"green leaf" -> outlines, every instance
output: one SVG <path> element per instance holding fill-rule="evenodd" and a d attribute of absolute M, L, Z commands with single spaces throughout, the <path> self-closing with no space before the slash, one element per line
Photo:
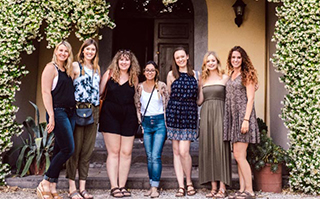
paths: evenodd
<path fill-rule="evenodd" d="M 26 146 L 23 146 L 21 150 L 18 158 L 16 162 L 17 169 L 17 173 L 19 173 L 21 168 L 22 163 L 24 158 L 25 152 L 28 147 L 28 145 L 24 145 Z"/>
<path fill-rule="evenodd" d="M 29 170 L 31 164 L 35 156 L 34 154 L 30 156 L 28 157 L 30 158 L 28 158 L 25 166 L 20 176 L 23 177 Z"/>

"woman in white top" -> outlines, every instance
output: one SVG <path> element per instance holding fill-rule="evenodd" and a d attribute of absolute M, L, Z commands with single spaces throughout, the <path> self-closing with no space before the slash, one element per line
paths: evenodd
<path fill-rule="evenodd" d="M 159 72 L 156 63 L 152 61 L 148 61 L 144 70 L 144 74 L 147 80 L 138 85 L 136 96 L 136 104 L 139 122 L 142 126 L 144 135 L 143 136 L 145 149 L 146 151 L 148 163 L 148 171 L 150 183 L 151 188 L 145 194 L 145 196 L 155 197 L 159 197 L 159 193 L 158 189 L 162 170 L 162 166 L 161 157 L 162 151 L 166 136 L 165 114 L 165 110 L 169 95 L 167 89 L 166 84 L 160 81 L 159 80 Z M 141 120 L 141 116 L 145 113 L 145 115 L 142 122 Z M 149 105 L 148 105 L 149 98 L 150 100 Z M 145 112 L 146 108 L 147 109 L 146 114 Z"/>

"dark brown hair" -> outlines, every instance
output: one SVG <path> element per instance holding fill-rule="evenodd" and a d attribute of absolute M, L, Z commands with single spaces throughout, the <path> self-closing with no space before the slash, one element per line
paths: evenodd
<path fill-rule="evenodd" d="M 173 57 L 172 68 L 172 72 L 175 79 L 178 79 L 180 75 L 179 74 L 179 66 L 176 64 L 174 55 L 176 54 L 174 53 L 181 50 L 185 52 L 188 57 L 188 53 L 185 48 L 181 47 L 177 47 L 173 52 Z M 194 76 L 194 73 L 191 65 L 189 59 L 187 61 L 187 74 L 190 76 Z"/>
<path fill-rule="evenodd" d="M 234 46 L 229 52 L 227 63 L 228 74 L 230 75 L 233 71 L 234 70 L 232 65 L 231 62 L 232 53 L 235 51 L 239 52 L 241 55 L 242 60 L 241 67 L 242 84 L 245 85 L 249 82 L 255 84 L 259 83 L 258 82 L 256 69 L 254 67 L 249 57 L 246 52 L 243 48 L 239 46 Z"/>

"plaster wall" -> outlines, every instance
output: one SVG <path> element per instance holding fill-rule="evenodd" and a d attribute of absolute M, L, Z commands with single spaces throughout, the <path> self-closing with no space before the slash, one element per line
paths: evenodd
<path fill-rule="evenodd" d="M 235 15 L 232 6 L 236 0 L 207 0 L 208 12 L 208 49 L 211 50 L 216 51 L 221 61 L 223 69 L 225 68 L 228 54 L 230 49 L 236 45 L 238 45 L 244 48 L 249 56 L 258 73 L 259 88 L 255 95 L 255 105 L 257 116 L 265 120 L 266 98 L 266 40 L 265 15 L 266 1 L 243 0 L 246 3 L 244 19 L 242 25 L 238 28 L 234 21 Z"/>
<path fill-rule="evenodd" d="M 288 131 L 279 115 L 281 114 L 281 108 L 283 107 L 281 103 L 287 93 L 284 87 L 284 84 L 279 82 L 279 78 L 281 75 L 281 73 L 277 73 L 271 61 L 268 61 L 268 95 L 268 117 L 269 117 L 268 121 L 269 131 L 271 136 L 277 145 L 281 145 L 283 148 L 288 149 L 288 139 L 287 137 Z M 275 9 L 278 4 L 272 3 L 267 3 L 267 11 L 268 9 L 267 18 L 267 47 L 269 58 L 277 51 L 275 47 L 276 43 L 270 41 L 274 33 L 275 25 L 277 18 L 275 14 Z"/>

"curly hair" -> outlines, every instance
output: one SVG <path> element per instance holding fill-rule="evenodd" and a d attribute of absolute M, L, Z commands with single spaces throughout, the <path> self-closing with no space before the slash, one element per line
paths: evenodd
<path fill-rule="evenodd" d="M 216 52 L 212 51 L 208 51 L 204 56 L 203 60 L 202 69 L 202 79 L 205 81 L 208 77 L 210 73 L 206 66 L 208 59 L 209 56 L 212 55 L 216 58 L 217 62 L 217 70 L 220 77 L 222 77 L 222 76 L 224 73 L 223 69 L 222 69 L 220 60 L 217 55 Z"/>
<path fill-rule="evenodd" d="M 230 76 L 234 69 L 231 63 L 232 53 L 235 51 L 239 52 L 241 55 L 242 60 L 241 67 L 242 84 L 245 85 L 249 82 L 254 84 L 258 84 L 258 81 L 256 69 L 254 67 L 249 57 L 246 52 L 243 48 L 239 46 L 234 46 L 229 52 L 227 63 L 228 74 L 229 74 Z"/>
<path fill-rule="evenodd" d="M 137 84 L 138 78 L 137 78 L 140 72 L 140 66 L 136 57 L 131 51 L 132 50 L 119 50 L 115 55 L 111 63 L 108 68 L 112 70 L 112 78 L 118 83 L 119 83 L 120 77 L 120 69 L 118 65 L 118 61 L 123 57 L 125 57 L 129 59 L 130 61 L 130 66 L 128 70 L 129 78 L 129 84 L 131 87 Z"/>
<path fill-rule="evenodd" d="M 80 48 L 78 53 L 77 56 L 77 61 L 78 61 L 83 64 L 84 62 L 84 54 L 83 52 L 85 48 L 93 44 L 94 45 L 96 49 L 96 53 L 93 59 L 92 58 L 93 69 L 96 73 L 97 71 L 99 75 L 100 73 L 100 68 L 98 64 L 99 62 L 99 56 L 98 51 L 99 51 L 97 42 L 93 39 L 88 39 L 86 40 L 85 40 Z M 84 75 L 84 68 L 82 68 L 81 74 Z"/>
<path fill-rule="evenodd" d="M 63 67 L 64 67 L 68 76 L 73 78 L 73 66 L 72 68 L 73 57 L 72 48 L 69 42 L 65 41 L 61 41 L 61 42 L 57 44 L 55 48 L 53 53 L 52 62 L 57 63 L 57 59 L 56 52 L 61 45 L 64 45 L 68 50 L 69 56 L 67 60 L 65 62 Z"/>

